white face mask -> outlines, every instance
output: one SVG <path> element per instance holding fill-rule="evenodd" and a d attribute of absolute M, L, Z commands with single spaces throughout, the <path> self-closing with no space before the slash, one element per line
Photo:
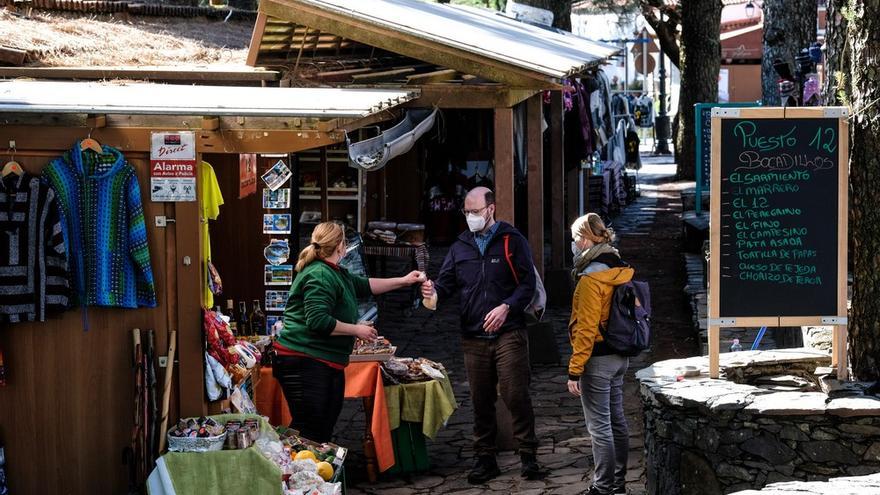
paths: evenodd
<path fill-rule="evenodd" d="M 582 249 L 578 246 L 576 241 L 572 241 L 571 246 L 571 250 L 573 255 L 576 256 L 580 254 L 582 250 L 580 250 Z"/>
<path fill-rule="evenodd" d="M 483 230 L 486 224 L 486 219 L 482 215 L 476 214 L 467 214 L 466 221 L 470 231 L 475 233 Z"/>

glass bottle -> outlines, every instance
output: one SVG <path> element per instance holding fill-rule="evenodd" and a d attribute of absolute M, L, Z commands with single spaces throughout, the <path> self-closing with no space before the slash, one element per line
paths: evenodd
<path fill-rule="evenodd" d="M 265 324 L 265 315 L 261 308 L 259 300 L 253 300 L 253 310 L 250 317 L 251 329 L 252 335 L 260 335 L 266 333 Z"/>
<path fill-rule="evenodd" d="M 231 299 L 226 299 L 226 314 L 229 318 L 229 324 L 230 330 L 233 335 L 238 335 L 238 327 L 236 319 L 234 313 L 234 301 Z"/>
<path fill-rule="evenodd" d="M 249 322 L 246 305 L 245 301 L 239 301 L 239 313 L 237 323 L 238 331 L 240 335 L 246 335 L 250 331 L 250 327 Z"/>

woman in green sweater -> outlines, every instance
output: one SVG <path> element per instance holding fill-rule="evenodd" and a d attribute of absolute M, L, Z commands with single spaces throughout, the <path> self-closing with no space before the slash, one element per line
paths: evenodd
<path fill-rule="evenodd" d="M 346 251 L 344 228 L 335 222 L 323 222 L 315 228 L 309 245 L 300 253 L 296 267 L 297 275 L 290 290 L 283 318 L 284 326 L 275 344 L 276 358 L 273 364 L 273 374 L 280 382 L 293 419 L 289 427 L 299 430 L 304 437 L 319 442 L 329 442 L 342 407 L 344 396 L 344 369 L 348 362 L 356 338 L 371 341 L 377 339 L 377 331 L 370 323 L 358 322 L 358 299 L 399 289 L 425 281 L 424 275 L 416 270 L 401 278 L 376 279 L 357 276 L 338 266 Z"/>

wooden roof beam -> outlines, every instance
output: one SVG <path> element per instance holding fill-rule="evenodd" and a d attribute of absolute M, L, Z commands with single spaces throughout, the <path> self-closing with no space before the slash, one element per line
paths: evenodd
<path fill-rule="evenodd" d="M 455 79 L 458 72 L 454 69 L 443 69 L 439 70 L 420 74 L 411 75 L 406 77 L 408 85 L 414 85 L 444 82 Z"/>
<path fill-rule="evenodd" d="M 263 0 L 260 4 L 260 11 L 274 17 L 302 24 L 384 50 L 427 62 L 443 67 L 453 68 L 461 72 L 474 74 L 486 79 L 505 84 L 514 88 L 549 89 L 561 89 L 562 85 L 557 79 L 528 69 L 517 67 L 470 52 L 403 33 L 372 23 L 349 18 L 296 0 Z"/>
<path fill-rule="evenodd" d="M 407 68 L 402 68 L 378 72 L 372 72 L 364 74 L 357 74 L 352 76 L 353 83 L 367 83 L 392 80 L 398 79 L 402 76 L 416 72 L 413 67 L 405 67 Z"/>

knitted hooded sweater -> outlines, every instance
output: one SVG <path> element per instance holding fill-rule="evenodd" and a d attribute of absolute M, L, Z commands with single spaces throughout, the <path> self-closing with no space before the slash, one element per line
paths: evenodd
<path fill-rule="evenodd" d="M 79 141 L 72 149 L 48 165 L 43 172 L 43 178 L 54 190 L 59 203 L 73 284 L 78 305 L 132 308 L 143 307 L 155 307 L 157 302 L 149 252 L 140 190 L 135 170 L 128 164 L 120 151 L 105 145 L 101 154 L 89 150 L 81 151 Z"/>
<path fill-rule="evenodd" d="M 63 311 L 67 308 L 69 292 L 66 254 L 61 223 L 54 192 L 35 176 L 26 173 L 20 176 L 12 175 L 0 178 L 0 322 L 45 321 L 47 315 Z"/>

